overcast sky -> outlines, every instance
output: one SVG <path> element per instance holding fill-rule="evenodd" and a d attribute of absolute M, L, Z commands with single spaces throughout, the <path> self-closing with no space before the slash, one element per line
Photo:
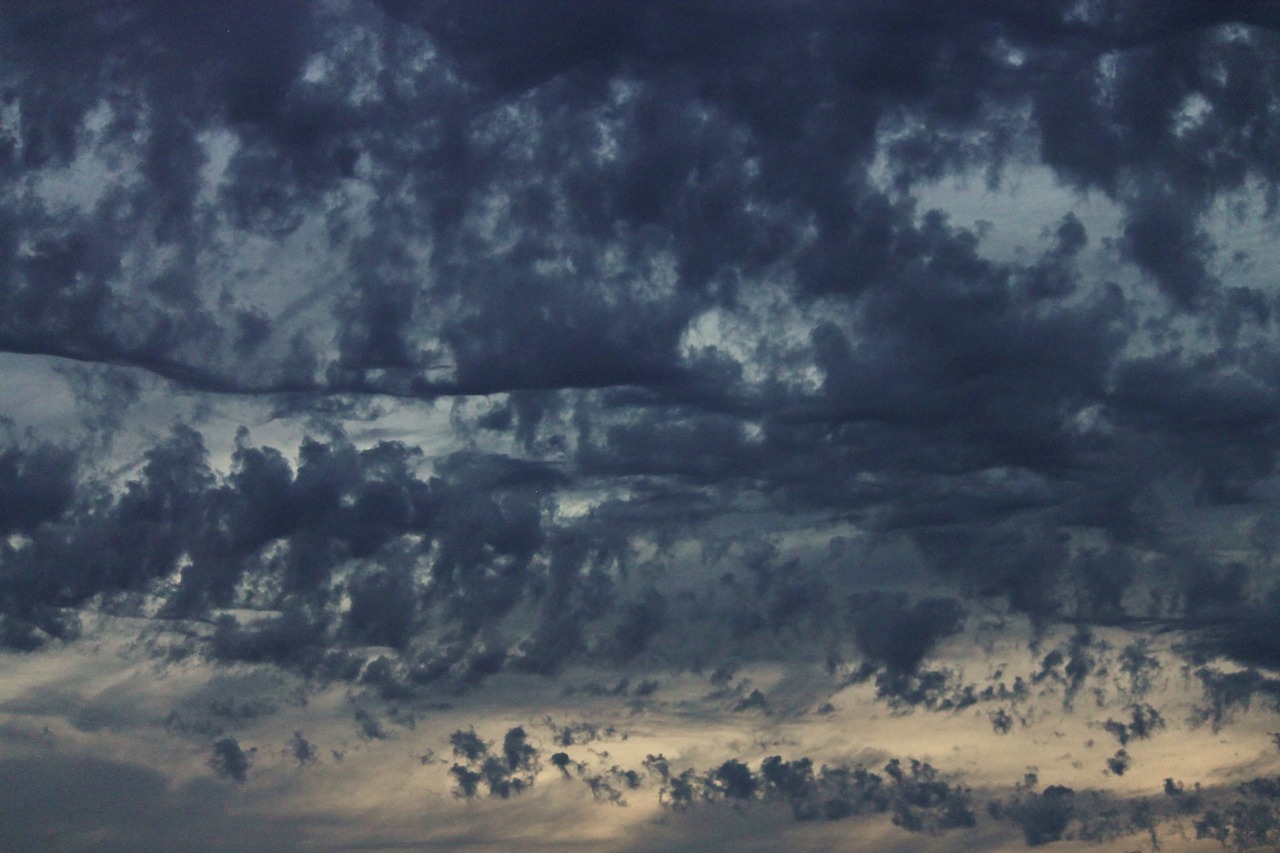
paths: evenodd
<path fill-rule="evenodd" d="M 1210 850 L 1280 845 L 1280 470 L 1280 3 L 1238 0 L 2 0 L 0 21 L 0 851 L 673 850 Z"/>

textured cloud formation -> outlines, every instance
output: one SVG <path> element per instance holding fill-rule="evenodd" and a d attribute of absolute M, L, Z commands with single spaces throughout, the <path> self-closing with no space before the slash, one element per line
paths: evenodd
<path fill-rule="evenodd" d="M 1 676 L 0 758 L 44 780 L 90 768 L 81 796 L 105 809 L 111 796 L 94 781 L 130 754 L 121 739 L 167 737 L 173 747 L 128 771 L 152 789 L 176 779 L 159 810 L 221 783 L 212 801 L 329 766 L 419 737 L 456 845 L 496 843 L 461 812 L 489 794 L 515 814 L 551 780 L 581 781 L 600 804 L 654 801 L 721 819 L 726 802 L 772 817 L 889 819 L 899 832 L 971 834 L 988 846 L 1163 837 L 1180 820 L 1195 837 L 1243 846 L 1273 844 L 1274 755 L 1235 769 L 1160 752 L 1209 774 L 1175 789 L 1178 767 L 1148 767 L 1157 743 L 1178 741 L 1190 753 L 1236 723 L 1253 738 L 1280 701 L 1276 568 L 1280 371 L 1274 213 L 1280 176 L 1280 14 L 1271 3 L 1121 0 L 942 2 L 419 2 L 415 0 L 54 0 L 0 7 L 0 431 L 0 661 L 46 660 L 47 683 Z M 852 695 L 909 730 L 922 716 L 968 721 L 994 751 L 1061 718 L 1089 733 L 1091 779 L 965 780 L 931 747 L 871 757 L 829 733 Z M 683 718 L 743 735 L 615 759 L 579 750 L 632 716 L 660 728 Z M 79 693 L 56 674 L 108 648 L 135 674 Z M 95 831 L 121 850 L 170 843 L 106 824 L 50 842 L 70 850 Z M 305 782 L 259 825 L 265 840 L 303 812 Z M 38 759 L 46 722 L 68 727 L 57 754 Z M 576 713 L 538 739 L 553 696 Z M 44 823 L 34 816 L 0 843 L 25 846 Z M 354 821 L 350 844 L 417 843 L 362 833 Z M 208 697 L 221 678 L 245 695 Z M 752 737 L 791 745 L 758 755 Z M 704 819 L 680 817 L 692 844 Z M 856 838 L 852 850 L 905 842 Z"/>

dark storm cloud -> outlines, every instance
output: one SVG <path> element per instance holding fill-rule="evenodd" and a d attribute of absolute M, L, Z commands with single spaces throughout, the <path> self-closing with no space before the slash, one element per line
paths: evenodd
<path fill-rule="evenodd" d="M 899 672 L 914 672 L 924 658 L 940 640 L 956 632 L 963 623 L 963 610 L 956 601 L 944 599 L 926 599 L 908 604 L 900 597 L 871 595 L 856 598 L 851 606 L 855 637 L 866 656 L 872 661 Z"/>
<path fill-rule="evenodd" d="M 24 446 L 26 442 L 12 442 L 0 456 L 0 529 L 0 534 L 25 533 L 59 517 L 69 508 L 75 493 L 76 461 L 74 454 L 53 445 Z"/>
<path fill-rule="evenodd" d="M 309 594 L 325 583 L 337 560 L 370 556 L 389 540 L 424 528 L 427 486 L 407 467 L 414 454 L 401 445 L 385 444 L 360 452 L 341 439 L 328 445 L 312 440 L 302 446 L 296 472 L 277 450 L 241 445 L 235 452 L 232 472 L 222 482 L 209 467 L 201 434 L 179 425 L 168 439 L 149 450 L 140 473 L 116 496 L 83 484 L 73 508 L 35 530 L 6 563 L 0 586 L 17 605 L 74 606 L 99 593 L 141 592 L 187 564 L 168 604 L 173 615 L 202 614 L 208 606 L 228 603 L 244 571 L 267 568 L 254 560 L 268 543 L 290 540 L 289 552 L 277 566 L 287 592 Z"/>
<path fill-rule="evenodd" d="M 716 279 L 785 260 L 799 272 L 803 290 L 855 294 L 902 276 L 920 259 L 929 277 L 957 276 L 962 284 L 1003 274 L 928 257 L 934 251 L 963 252 L 965 236 L 913 225 L 910 207 L 885 203 L 855 175 L 868 164 L 878 118 L 917 113 L 931 130 L 984 128 L 1018 99 L 1062 90 L 1053 63 L 1092 63 L 1104 49 L 1141 43 L 1144 9 L 1127 6 L 1082 22 L 1067 19 L 1064 8 L 989 4 L 969 15 L 942 6 L 917 15 L 882 3 L 846 10 L 819 3 L 798 10 L 770 5 L 732 13 L 714 3 L 605 10 L 572 4 L 549 11 L 502 2 L 485 8 L 386 3 L 392 18 L 422 28 L 484 86 L 475 94 L 430 87 L 392 94 L 452 118 L 450 132 L 429 136 L 434 158 L 400 150 L 415 126 L 407 112 L 360 144 L 390 165 L 403 161 L 420 171 L 424 204 L 463 209 L 438 223 L 443 293 L 460 297 L 463 308 L 440 329 L 454 381 L 403 378 L 440 360 L 407 338 L 411 319 L 426 319 L 423 287 L 396 271 L 398 228 L 392 210 L 373 263 L 340 301 L 338 359 L 321 377 L 273 357 L 275 379 L 241 380 L 228 365 L 182 362 L 175 340 L 230 338 L 229 321 L 193 305 L 134 311 L 131 322 L 158 330 L 130 346 L 111 328 L 75 344 L 69 326 L 41 331 L 51 320 L 13 321 L 27 338 L 55 341 L 63 354 L 135 363 L 206 390 L 378 390 L 406 394 L 624 384 L 667 386 L 678 379 L 675 339 L 697 310 L 730 295 Z M 264 14 L 286 49 L 266 51 L 242 18 L 224 10 L 163 15 L 146 7 L 88 19 L 73 15 L 20 23 L 15 38 L 35 66 L 51 48 L 40 35 L 61 25 L 89 48 L 75 67 L 97 88 L 169 68 L 168 44 L 193 32 L 197 57 L 169 89 L 207 91 L 182 109 L 193 126 L 154 133 L 152 161 L 172 160 L 198 127 L 224 121 L 247 132 L 250 146 L 234 158 L 228 200 L 237 199 L 242 169 L 255 157 L 275 157 L 286 167 L 375 119 L 341 103 L 343 79 L 312 90 L 298 81 L 306 51 L 325 48 L 320 13 L 299 4 Z M 109 282 L 111 245 L 102 274 L 91 274 L 93 248 L 86 237 L 36 250 L 31 261 L 50 267 L 16 272 L 14 294 L 65 293 L 70 311 L 119 297 Z M 1171 142 L 1169 95 L 1141 115 L 1111 106 L 1098 124 L 1139 124 L 1150 143 L 1102 153 L 1131 169 L 1172 169 L 1160 157 L 1191 156 Z M 654 299 L 599 266 L 606 222 L 638 269 L 657 251 L 674 253 L 682 285 L 670 298 Z M 504 228 L 518 247 L 495 252 L 477 243 L 463 216 L 490 192 L 517 206 Z M 1144 266 L 1195 275 L 1187 264 L 1157 259 L 1167 228 L 1137 214 L 1128 242 Z M 597 166 L 580 153 L 597 132 L 589 116 L 622 124 L 620 160 Z M 1045 342 L 1039 353 L 1009 352 L 1047 377 L 1080 375 L 1080 367 L 1057 369 L 1046 353 L 1082 353 L 1083 339 L 1058 347 L 1032 327 L 1025 333 Z M 1168 30 L 1211 53 L 1216 42 L 1204 31 L 1222 19 L 1169 16 Z M 573 275 L 534 272 L 534 265 L 553 259 L 549 242 L 572 238 Z M 610 78 L 634 83 L 638 94 L 623 107 L 612 106 L 600 86 Z M 922 367 L 948 362 L 963 375 L 968 357 L 942 337 L 938 360 L 923 353 Z M 1037 102 L 1044 148 L 1052 155 L 1056 117 L 1069 111 Z M 320 169 L 272 169 L 268 186 L 315 180 Z M 988 335 L 961 315 L 954 322 L 969 335 L 1006 346 L 1020 333 Z M 806 215 L 816 216 L 821 239 L 803 248 L 795 231 Z M 526 222 L 551 206 L 567 210 L 536 234 Z M 122 35 L 150 35 L 158 46 L 132 56 Z M 518 105 L 523 114 L 492 128 L 494 103 Z M 1004 42 L 1033 57 L 1015 69 L 999 57 Z M 767 257 L 752 257 L 762 230 L 779 232 Z M 66 123 L 89 107 L 83 94 L 56 114 Z M 853 186 L 837 194 L 828 176 L 853 168 Z M 147 175 L 153 191 L 175 192 L 163 173 Z M 896 152 L 904 169 L 923 156 L 907 145 Z M 1066 89 L 1076 98 L 1109 103 L 1104 93 Z M 1105 187 L 1105 176 L 1082 166 L 1073 172 Z M 74 138 L 74 127 L 38 130 L 29 133 Z M 273 318 L 241 313 L 253 327 L 271 328 Z M 515 166 L 544 175 L 536 184 L 513 175 Z M 662 72 L 677 67 L 693 82 L 678 85 Z M 865 366 L 884 389 L 903 384 Z M 864 402 L 863 418 L 895 403 Z M 451 175 L 438 174 L 432 163 L 462 165 Z M 35 286 L 36 282 L 84 280 L 86 285 Z M 705 51 L 703 32 L 716 32 L 716 50 Z M 172 221 L 192 206 L 184 202 L 163 215 Z M 1152 202 L 1153 216 L 1184 207 Z M 57 96 L 39 89 L 30 95 L 40 104 Z M 1032 377 L 1010 377 L 1024 393 Z M 746 160 L 759 163 L 755 178 L 744 172 Z M 62 316 L 41 304 L 40 318 Z M 763 213 L 743 213 L 748 199 Z M 1049 403 L 1063 400 L 1051 384 Z"/>
<path fill-rule="evenodd" d="M 210 391 L 364 390 L 411 395 L 632 384 L 664 386 L 681 380 L 674 350 L 679 333 L 700 308 L 732 296 L 734 275 L 784 264 L 797 272 L 801 292 L 855 295 L 891 278 L 923 251 L 909 205 L 889 201 L 865 179 L 878 128 L 900 121 L 955 145 L 936 153 L 903 142 L 892 149 L 895 172 L 905 184 L 1000 154 L 971 140 L 1007 141 L 1009 114 L 1030 100 L 1044 160 L 1068 176 L 1134 204 L 1125 246 L 1184 305 L 1213 289 L 1204 264 L 1165 252 L 1195 253 L 1195 219 L 1211 195 L 1256 173 L 1272 179 L 1264 117 L 1246 107 L 1272 96 L 1265 30 L 1227 39 L 1220 24 L 1264 22 L 1242 6 L 1214 16 L 1159 11 L 1162 28 L 1150 29 L 1148 4 L 1128 3 L 1073 18 L 1066 4 L 989 3 L 979 8 L 761 4 L 744 11 L 708 3 L 625 7 L 380 3 L 400 29 L 386 62 L 431 39 L 477 89 L 389 78 L 371 104 L 352 105 L 349 62 L 320 83 L 304 77 L 307 56 L 337 50 L 325 11 L 304 3 L 197 8 L 118 3 L 91 14 L 61 3 L 42 13 L 16 13 L 8 38 L 24 72 L 10 86 L 22 107 L 18 162 L 27 170 L 73 159 L 83 115 L 103 99 L 118 112 L 107 133 L 114 145 L 143 123 L 143 184 L 126 217 L 167 239 L 197 247 L 210 228 L 197 211 L 194 175 L 207 157 L 196 140 L 200 131 L 227 125 L 242 137 L 221 199 L 248 230 L 287 231 L 364 156 L 410 179 L 427 219 L 389 204 L 378 208 L 378 233 L 353 246 L 362 268 L 345 295 L 335 294 L 338 357 L 326 365 L 317 341 L 274 329 L 280 319 L 250 306 L 210 307 L 190 295 L 199 273 L 184 259 L 145 288 L 125 290 L 118 261 L 129 234 L 107 223 L 109 199 L 87 221 L 42 224 L 32 253 L 10 253 L 5 340 L 11 350 L 134 365 Z M 662 252 L 672 255 L 681 284 L 669 297 L 646 295 L 653 273 L 631 280 L 605 268 L 601 251 L 610 240 L 638 272 Z M 436 294 L 405 267 L 405 232 L 425 225 L 439 245 Z M 221 355 L 233 346 L 270 353 L 253 379 Z M 502 200 L 508 212 L 493 224 L 502 246 L 476 232 L 485 198 Z M 613 159 L 592 158 L 601 120 L 619 125 Z M 1194 133 L 1180 132 L 1177 118 L 1191 94 L 1208 104 Z M 461 299 L 453 317 L 431 320 L 430 298 Z M 624 103 L 609 94 L 609 80 L 635 89 Z M 1172 205 L 1152 192 L 1174 192 L 1191 203 Z M 559 258 L 574 272 L 536 271 Z M 1082 133 L 1103 139 L 1091 148 L 1074 144 Z M 67 43 L 77 47 L 69 64 L 56 59 Z M 421 325 L 440 331 L 434 343 L 421 338 Z M 799 236 L 811 221 L 817 241 Z"/>
<path fill-rule="evenodd" d="M 409 690 L 404 680 L 431 681 L 453 668 L 463 680 L 491 674 L 503 665 L 504 650 L 489 664 L 482 656 L 461 657 L 476 632 L 503 619 L 520 600 L 550 598 L 545 626 L 538 634 L 571 656 L 581 645 L 556 638 L 610 613 L 614 601 L 608 585 L 594 592 L 592 606 L 561 609 L 584 593 L 563 588 L 554 573 L 576 573 L 598 551 L 568 548 L 551 566 L 531 561 L 547 545 L 540 495 L 561 486 L 565 478 L 539 465 L 466 455 L 442 462 L 437 476 L 421 479 L 412 466 L 417 454 L 403 445 L 385 442 L 360 452 L 344 439 L 304 441 L 295 467 L 275 448 L 250 446 L 242 433 L 227 476 L 210 470 L 201 434 L 183 426 L 149 452 L 141 470 L 117 495 L 85 482 L 54 518 L 42 519 L 11 544 L 0 580 L 8 644 L 27 649 L 63 632 L 75 609 L 94 596 L 110 596 L 125 611 L 137 609 L 145 595 L 160 595 L 165 615 L 202 618 L 210 609 L 236 604 L 274 612 L 252 620 L 226 614 L 215 617 L 205 650 L 214 660 L 275 663 L 325 677 L 356 678 L 365 658 L 342 651 L 342 647 L 388 647 L 406 656 L 423 655 L 422 664 L 410 673 L 383 657 L 371 661 L 363 679 L 388 695 Z M 633 657 L 657 628 L 661 599 L 653 593 L 620 612 L 607 654 Z M 414 642 L 427 623 L 439 618 L 458 626 L 463 633 L 457 643 L 437 649 Z M 70 471 L 68 458 L 47 448 L 13 452 L 19 472 L 50 460 L 54 473 Z M 243 592 L 270 578 L 269 591 Z M 530 669 L 533 652 L 526 648 L 521 668 Z"/>
<path fill-rule="evenodd" d="M 195 136 L 213 121 L 285 123 L 283 100 L 301 59 L 304 4 L 221 3 L 215 8 L 196 4 L 110 3 L 97 5 L 59 2 L 6 12 L 5 50 L 19 61 L 5 82 L 8 96 L 22 111 L 15 146 L 7 151 L 12 165 L 28 172 L 67 164 L 83 149 L 80 125 L 87 111 L 107 105 L 113 118 L 99 143 L 108 150 L 128 149 L 138 156 L 143 191 L 108 191 L 87 217 L 52 215 L 15 191 L 7 194 L 5 210 L 20 221 L 5 249 L 5 321 L 0 337 L 6 350 L 138 367 L 193 387 L 215 390 L 253 389 L 257 382 L 241 382 L 216 367 L 190 362 L 181 351 L 189 344 L 216 346 L 226 333 L 203 309 L 192 286 L 199 231 L 193 224 L 199 171 L 205 157 Z M 175 261 L 148 282 L 124 282 L 119 279 L 121 255 L 139 228 L 162 245 L 179 246 Z M 267 380 L 261 387 L 307 387 L 301 375 Z M 129 135 L 143 129 L 145 140 L 135 148 Z M 34 240 L 28 253 L 16 254 L 20 241 Z"/>

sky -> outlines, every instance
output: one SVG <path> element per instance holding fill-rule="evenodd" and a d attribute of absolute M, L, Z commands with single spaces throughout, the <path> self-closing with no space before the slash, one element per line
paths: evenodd
<path fill-rule="evenodd" d="M 1280 223 L 1280 3 L 1237 0 L 840 0 L 5 0 L 0 3 L 0 818 L 0 851 L 927 851 L 1276 849 L 1280 842 Z"/>

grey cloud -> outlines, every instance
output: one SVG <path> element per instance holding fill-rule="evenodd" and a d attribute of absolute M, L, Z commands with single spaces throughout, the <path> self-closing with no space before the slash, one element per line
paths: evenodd
<path fill-rule="evenodd" d="M 1106 764 L 1108 771 L 1118 776 L 1122 775 L 1132 766 L 1132 758 L 1126 749 L 1120 748 L 1114 755 L 1107 759 Z"/>
<path fill-rule="evenodd" d="M 93 834 L 95 848 L 105 851 L 165 851 L 178 846 L 195 851 L 218 851 L 231 846 L 252 851 L 301 850 L 300 827 L 287 820 L 245 821 L 232 816 L 233 787 L 211 779 L 178 783 L 151 769 L 132 763 L 54 755 L 31 758 L 6 758 L 0 795 L 7 818 L 0 832 L 0 845 L 8 849 L 41 849 L 60 852 L 82 849 L 85 834 Z"/>
<path fill-rule="evenodd" d="M 1122 747 L 1127 745 L 1131 739 L 1148 739 L 1157 731 L 1165 728 L 1165 722 L 1158 710 L 1149 705 L 1141 704 L 1135 704 L 1130 707 L 1130 719 L 1128 723 L 1108 719 L 1103 726 L 1106 731 L 1114 736 Z"/>
<path fill-rule="evenodd" d="M 314 745 L 304 737 L 302 731 L 298 729 L 294 734 L 289 743 L 288 750 L 300 766 L 307 766 L 316 763 L 318 755 Z"/>
<path fill-rule="evenodd" d="M 7 447 L 0 457 L 0 513 L 4 525 L 0 532 L 5 535 L 33 530 L 43 523 L 55 520 L 70 508 L 75 492 L 76 458 L 73 453 L 52 445 L 41 445 L 29 448 L 19 445 Z"/>
<path fill-rule="evenodd" d="M 240 784 L 244 784 L 253 761 L 252 755 L 257 748 L 243 749 L 235 738 L 227 737 L 214 742 L 213 753 L 208 763 L 218 776 Z"/>
<path fill-rule="evenodd" d="M 850 605 L 855 637 L 869 659 L 894 671 L 908 673 L 915 671 L 925 657 L 939 641 L 958 631 L 963 623 L 964 611 L 956 601 L 945 599 L 926 599 L 908 603 L 901 597 L 872 595 L 856 598 Z"/>
<path fill-rule="evenodd" d="M 996 814 L 1008 814 L 1013 821 L 1021 826 L 1027 846 L 1039 846 L 1059 840 L 1063 837 L 1075 813 L 1075 793 L 1073 789 L 1059 785 L 1050 785 L 1038 794 L 1032 790 L 1008 805 L 997 808 Z"/>
<path fill-rule="evenodd" d="M 484 783 L 490 796 L 505 799 L 523 792 L 533 785 L 541 768 L 540 758 L 541 750 L 529 743 L 524 727 L 517 726 L 508 730 L 503 739 L 500 755 L 491 750 L 492 744 L 483 740 L 472 730 L 454 732 L 450 737 L 455 758 L 462 758 L 465 764 L 455 763 L 449 771 L 456 783 L 455 795 L 467 799 L 478 795 L 480 783 Z M 552 756 L 552 764 L 563 771 L 568 764 Z"/>
<path fill-rule="evenodd" d="M 878 774 L 862 766 L 822 766 L 816 770 L 808 757 L 787 761 L 776 755 L 764 758 L 755 772 L 744 762 L 732 758 L 704 774 L 690 767 L 677 772 L 664 755 L 648 755 L 644 762 L 645 775 L 659 786 L 657 797 L 670 809 L 685 810 L 704 802 L 727 801 L 744 805 L 756 801 L 789 803 L 796 821 L 837 820 L 876 814 L 891 814 L 894 824 L 909 832 L 937 833 L 975 826 L 977 822 L 970 791 L 924 762 L 891 759 Z M 614 767 L 609 773 L 630 789 L 641 788 L 640 778 Z M 557 766 L 569 766 L 571 760 L 566 753 Z M 593 777 L 584 778 L 596 792 L 601 783 L 592 784 Z M 619 798 L 606 796 L 612 802 Z"/>
<path fill-rule="evenodd" d="M 1248 710 L 1256 695 L 1269 699 L 1273 702 L 1280 702 L 1280 681 L 1251 668 L 1226 673 L 1210 667 L 1202 666 L 1193 672 L 1203 687 L 1203 702 L 1194 709 L 1193 720 L 1201 724 L 1208 722 L 1215 732 L 1232 719 L 1237 711 Z"/>

